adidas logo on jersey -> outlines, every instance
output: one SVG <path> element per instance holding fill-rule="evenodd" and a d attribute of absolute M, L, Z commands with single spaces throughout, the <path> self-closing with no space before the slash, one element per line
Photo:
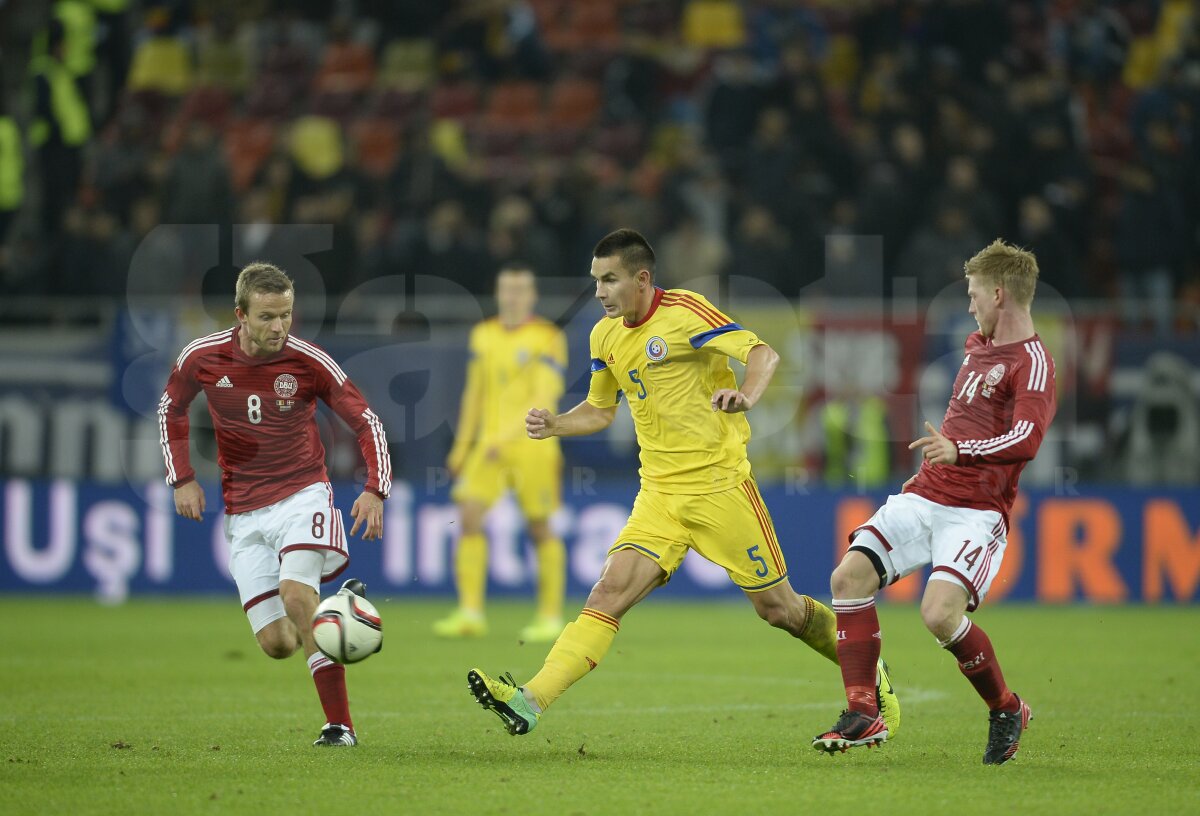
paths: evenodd
<path fill-rule="evenodd" d="M 216 387 L 225 388 L 234 388 L 233 384 L 227 375 L 226 375 L 216 382 Z"/>

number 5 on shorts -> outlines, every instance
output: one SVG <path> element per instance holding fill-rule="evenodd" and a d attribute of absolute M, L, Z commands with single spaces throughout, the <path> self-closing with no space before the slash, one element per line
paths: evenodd
<path fill-rule="evenodd" d="M 751 561 L 758 565 L 755 571 L 755 575 L 760 578 L 767 576 L 770 571 L 765 560 L 758 552 L 760 545 L 755 545 L 747 549 L 747 554 Z"/>

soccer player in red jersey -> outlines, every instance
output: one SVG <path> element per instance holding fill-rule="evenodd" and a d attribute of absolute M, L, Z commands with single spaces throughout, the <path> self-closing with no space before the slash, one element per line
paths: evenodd
<path fill-rule="evenodd" d="M 1036 333 L 1030 311 L 1039 271 L 1033 254 L 997 240 L 964 264 L 971 312 L 980 328 L 966 339 L 966 350 L 940 430 L 926 422 L 928 434 L 909 445 L 924 452 L 921 468 L 868 522 L 852 532 L 850 549 L 831 575 L 831 587 L 838 632 L 838 655 L 849 706 L 833 728 L 812 741 L 815 748 L 831 752 L 886 741 L 888 729 L 878 712 L 874 670 L 882 645 L 874 597 L 881 588 L 932 563 L 932 572 L 921 603 L 922 618 L 941 646 L 953 654 L 962 672 L 990 708 L 990 728 L 983 764 L 1002 764 L 1017 753 L 1020 735 L 1032 717 L 1029 706 L 1007 686 L 989 637 L 964 614 L 979 607 L 999 569 L 1005 552 L 1008 519 L 1023 466 L 1033 459 L 1056 410 L 1054 362 Z"/>
<path fill-rule="evenodd" d="M 390 491 L 391 465 L 382 423 L 338 364 L 318 346 L 289 334 L 293 316 L 294 286 L 287 274 L 271 264 L 255 262 L 242 269 L 236 285 L 236 326 L 198 339 L 186 346 L 177 359 L 158 407 L 160 440 L 178 515 L 201 521 L 206 499 L 190 464 L 188 407 L 198 392 L 204 390 L 216 435 L 225 511 L 224 531 L 230 546 L 229 568 L 256 639 L 266 655 L 282 660 L 303 648 L 327 721 L 314 746 L 354 746 L 357 740 L 349 710 L 344 668 L 320 654 L 312 638 L 311 620 L 318 603 L 320 582 L 332 580 L 346 568 L 349 558 L 341 512 L 335 508 L 314 413 L 319 397 L 355 432 L 369 473 L 364 489 L 351 508 L 353 536 L 362 525 L 364 540 L 378 539 L 382 533 L 382 502 Z M 366 587 L 352 578 L 342 588 L 363 595 Z"/>

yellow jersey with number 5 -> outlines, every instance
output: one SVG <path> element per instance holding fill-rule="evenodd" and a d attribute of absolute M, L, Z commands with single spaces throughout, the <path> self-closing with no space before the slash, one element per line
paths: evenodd
<path fill-rule="evenodd" d="M 613 407 L 624 393 L 634 420 L 641 458 L 640 476 L 644 488 L 664 493 L 701 494 L 735 488 L 751 475 L 746 450 L 751 431 L 744 413 L 729 414 L 712 410 L 711 397 L 717 389 L 739 387 L 728 361 L 731 357 L 745 363 L 752 348 L 763 343 L 755 334 L 732 321 L 700 294 L 681 289 L 656 290 L 651 308 L 636 325 L 605 317 L 595 325 L 590 335 L 591 379 L 587 402 L 596 407 Z"/>

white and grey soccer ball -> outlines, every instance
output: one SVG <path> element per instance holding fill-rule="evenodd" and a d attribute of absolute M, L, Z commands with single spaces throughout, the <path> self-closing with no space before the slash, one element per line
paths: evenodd
<path fill-rule="evenodd" d="M 317 647 L 328 658 L 340 664 L 359 663 L 382 648 L 382 623 L 379 613 L 371 603 L 347 590 L 342 590 L 320 602 L 312 621 L 312 632 Z"/>

